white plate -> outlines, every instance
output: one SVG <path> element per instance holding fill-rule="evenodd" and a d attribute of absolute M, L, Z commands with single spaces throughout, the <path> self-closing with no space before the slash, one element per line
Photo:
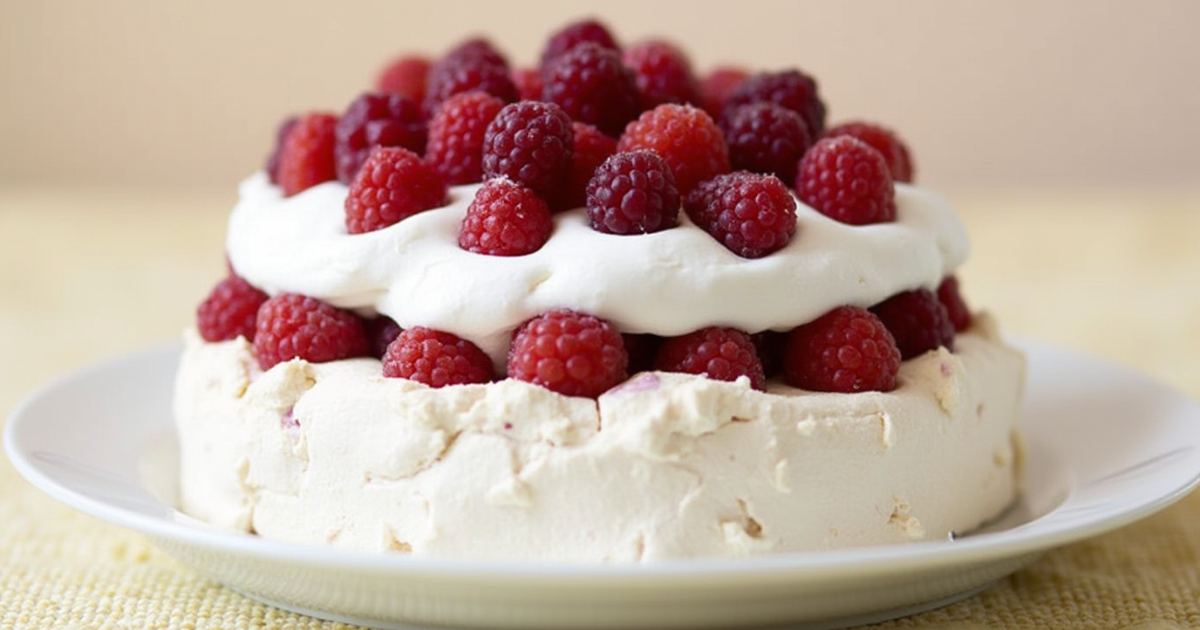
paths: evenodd
<path fill-rule="evenodd" d="M 43 491 L 78 510 L 145 533 L 185 564 L 243 594 L 280 607 L 324 618 L 389 628 L 444 626 L 503 628 L 677 628 L 748 627 L 787 623 L 807 628 L 824 628 L 876 621 L 936 607 L 977 592 L 1057 546 L 1119 527 L 1179 500 L 1200 481 L 1200 409 L 1193 401 L 1137 374 L 1079 354 L 1039 344 L 1024 344 L 1031 364 L 1024 425 L 1030 447 L 1023 499 L 995 523 L 956 540 L 830 552 L 733 559 L 695 559 L 636 566 L 476 562 L 373 555 L 282 543 L 215 529 L 174 511 L 175 461 L 170 392 L 180 349 L 175 344 L 97 365 L 56 381 L 28 398 L 11 416 L 4 440 L 16 469 Z"/>

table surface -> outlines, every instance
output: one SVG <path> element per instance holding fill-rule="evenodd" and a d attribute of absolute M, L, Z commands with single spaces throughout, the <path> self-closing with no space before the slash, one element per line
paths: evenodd
<path fill-rule="evenodd" d="M 1130 365 L 1197 399 L 1200 393 L 1200 189 L 1165 191 L 1034 191 L 952 195 L 972 237 L 972 257 L 958 275 L 968 303 L 994 312 L 1007 333 L 1042 339 Z M 0 353 L 0 417 L 6 417 L 25 394 L 69 369 L 177 336 L 193 318 L 195 305 L 223 273 L 223 232 L 233 193 L 25 188 L 0 188 Z M 152 547 L 144 537 L 72 511 L 31 488 L 0 455 L 0 628 L 170 628 L 175 629 L 344 628 L 259 605 L 204 579 Z M 1200 492 L 1157 515 L 1107 535 L 1059 549 L 978 596 L 943 609 L 883 624 L 881 628 L 1095 628 L 1176 628 L 1200 626 Z"/>

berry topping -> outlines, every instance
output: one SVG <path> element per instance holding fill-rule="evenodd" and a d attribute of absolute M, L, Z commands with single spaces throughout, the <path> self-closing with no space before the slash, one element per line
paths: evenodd
<path fill-rule="evenodd" d="M 957 278 L 952 275 L 944 278 L 936 292 L 938 299 L 946 309 L 947 313 L 956 332 L 960 332 L 970 327 L 972 316 L 969 308 L 960 294 Z"/>
<path fill-rule="evenodd" d="M 422 103 L 425 97 L 427 77 L 430 69 L 430 61 L 424 57 L 416 55 L 398 57 L 384 68 L 377 79 L 376 87 L 379 91 L 402 95 L 417 103 Z"/>
<path fill-rule="evenodd" d="M 252 341 L 254 339 L 256 315 L 260 305 L 268 299 L 267 294 L 255 288 L 239 276 L 231 275 L 217 284 L 206 298 L 197 308 L 197 327 L 203 339 L 210 342 L 214 342 L 234 339 L 240 336 Z"/>
<path fill-rule="evenodd" d="M 819 140 L 802 158 L 796 181 L 796 190 L 801 201 L 825 215 L 844 223 L 859 225 L 894 221 L 895 217 L 894 186 L 885 161 L 878 151 L 858 139 L 847 136 Z"/>
<path fill-rule="evenodd" d="M 459 185 L 482 181 L 482 155 L 486 128 L 504 106 L 504 101 L 485 92 L 473 91 L 452 96 L 439 106 L 429 124 L 429 135 L 425 158 L 427 162 L 441 173 L 449 185 Z"/>
<path fill-rule="evenodd" d="M 318 184 L 336 179 L 334 151 L 337 116 L 325 113 L 311 113 L 300 117 L 287 132 L 280 151 L 277 181 L 285 196 L 292 196 Z"/>
<path fill-rule="evenodd" d="M 464 217 L 458 239 L 460 248 L 476 253 L 499 256 L 518 256 L 528 254 L 541 248 L 548 239 L 553 226 L 547 203 L 532 190 L 506 178 L 490 179 L 478 190 Z"/>
<path fill-rule="evenodd" d="M 615 153 L 617 141 L 602 133 L 592 125 L 578 122 L 573 122 L 574 154 L 571 170 L 566 187 L 562 192 L 555 211 L 583 207 L 586 202 L 586 193 L 588 184 L 597 169 L 609 157 Z"/>
<path fill-rule="evenodd" d="M 723 126 L 733 168 L 753 172 L 774 174 L 783 181 L 790 183 L 795 181 L 799 161 L 813 142 L 805 123 L 799 114 L 770 102 L 760 102 L 736 108 L 724 121 Z"/>
<path fill-rule="evenodd" d="M 583 20 L 566 26 L 551 35 L 542 54 L 541 61 L 543 71 L 547 70 L 549 63 L 583 43 L 592 43 L 604 49 L 617 51 L 619 47 L 614 38 L 606 27 L 601 23 L 595 20 Z"/>
<path fill-rule="evenodd" d="M 748 377 L 753 388 L 759 390 L 765 389 L 764 369 L 750 335 L 737 329 L 720 327 L 709 327 L 685 335 L 666 339 L 659 349 L 655 363 L 655 370 L 700 374 L 716 380 L 733 381 L 742 376 Z"/>
<path fill-rule="evenodd" d="M 541 71 L 535 68 L 522 68 L 511 71 L 511 77 L 518 91 L 519 96 L 519 100 L 541 100 L 543 89 L 543 81 Z"/>
<path fill-rule="evenodd" d="M 404 147 L 418 154 L 424 154 L 426 141 L 426 125 L 420 105 L 406 97 L 388 93 L 366 93 L 356 99 L 338 121 L 335 131 L 335 154 L 338 179 L 348 185 L 375 146 L 391 146 Z"/>
<path fill-rule="evenodd" d="M 724 102 L 723 115 L 728 115 L 737 107 L 760 101 L 774 102 L 801 115 L 813 137 L 820 137 L 825 128 L 825 107 L 819 96 L 815 79 L 797 70 L 768 73 L 762 73 L 751 76 L 731 91 Z"/>
<path fill-rule="evenodd" d="M 618 151 L 632 151 L 640 149 L 648 149 L 657 152 L 671 168 L 680 193 L 685 195 L 701 182 L 730 170 L 728 149 L 720 129 L 704 111 L 688 105 L 665 104 L 642 114 L 638 119 L 627 126 L 618 143 Z"/>
<path fill-rule="evenodd" d="M 893 131 L 879 125 L 863 122 L 851 122 L 841 124 L 827 130 L 824 137 L 852 136 L 866 143 L 880 152 L 886 163 L 893 180 L 897 182 L 912 183 L 914 179 L 914 166 L 906 145 Z"/>
<path fill-rule="evenodd" d="M 635 118 L 641 110 L 636 75 L 623 64 L 619 52 L 589 43 L 583 43 L 555 59 L 546 73 L 543 90 L 543 100 L 558 104 L 572 119 L 594 125 L 603 132 L 614 137 L 622 132 L 627 123 Z"/>
<path fill-rule="evenodd" d="M 718 176 L 701 184 L 687 196 L 684 207 L 692 221 L 733 252 L 744 258 L 760 258 L 787 245 L 796 231 L 796 203 L 785 185 L 777 177 L 740 171 Z"/>
<path fill-rule="evenodd" d="M 552 103 L 524 101 L 505 106 L 487 127 L 483 147 L 483 178 L 507 177 L 530 188 L 547 199 L 552 199 L 565 182 L 572 166 L 573 154 L 573 132 L 571 119 L 560 107 Z"/>
<path fill-rule="evenodd" d="M 842 306 L 831 311 L 814 321 L 796 328 L 789 334 L 784 354 L 784 373 L 786 382 L 795 387 L 813 391 L 851 393 L 863 391 L 890 391 L 895 388 L 901 357 L 891 333 L 873 313 L 859 307 Z"/>
<path fill-rule="evenodd" d="M 432 114 L 443 101 L 456 94 L 472 91 L 480 91 L 492 94 L 506 103 L 516 101 L 519 96 L 502 56 L 483 40 L 471 40 L 436 63 L 429 71 L 424 107 L 427 114 Z"/>
<path fill-rule="evenodd" d="M 447 200 L 447 187 L 441 175 L 413 152 L 400 147 L 379 147 L 372 152 L 351 184 L 345 203 L 346 230 L 353 235 L 378 230 L 396 223 L 414 214 L 444 205 Z"/>
<path fill-rule="evenodd" d="M 493 367 L 490 358 L 474 344 L 450 333 L 417 326 L 403 331 L 388 347 L 382 359 L 382 369 L 384 377 L 414 380 L 436 388 L 452 385 L 479 383 L 485 383 L 493 380 Z"/>
<path fill-rule="evenodd" d="M 680 202 L 680 196 L 675 186 L 673 174 L 665 162 L 654 151 L 640 151 L 618 153 L 608 158 L 595 172 L 587 187 L 586 207 L 590 225 L 595 231 L 625 235 L 657 232 L 677 225 Z"/>
<path fill-rule="evenodd" d="M 254 351 L 261 369 L 266 370 L 279 363 L 295 358 L 317 363 L 369 355 L 370 348 L 362 321 L 352 312 L 341 310 L 312 297 L 285 293 L 273 297 L 264 302 L 258 310 L 254 342 Z"/>
<path fill-rule="evenodd" d="M 274 184 L 278 184 L 278 176 L 280 155 L 287 136 L 290 131 L 295 125 L 299 118 L 292 116 L 284 120 L 277 129 L 275 144 L 265 164 L 264 169 L 267 173 L 270 181 Z"/>
<path fill-rule="evenodd" d="M 698 87 L 687 56 L 678 48 L 667 42 L 659 40 L 651 40 L 634 46 L 626 50 L 623 57 L 624 64 L 634 71 L 641 96 L 641 109 L 646 110 L 665 103 L 690 103 L 695 104 L 700 101 Z"/>
<path fill-rule="evenodd" d="M 382 358 L 391 342 L 399 335 L 402 330 L 400 326 L 388 316 L 380 315 L 364 322 L 371 349 L 371 355 L 377 358 Z"/>
<path fill-rule="evenodd" d="M 537 316 L 521 326 L 514 335 L 507 361 L 507 373 L 509 377 L 533 383 L 568 396 L 596 397 L 625 379 L 628 360 L 621 333 L 611 324 L 599 318 L 566 309 L 559 309 Z"/>
<path fill-rule="evenodd" d="M 955 329 L 946 308 L 932 291 L 922 289 L 899 293 L 872 307 L 871 312 L 878 316 L 894 338 L 903 359 L 907 360 L 939 347 L 951 348 L 955 334 Z"/>
<path fill-rule="evenodd" d="M 741 68 L 725 67 L 718 67 L 707 74 L 702 80 L 699 87 L 703 109 L 715 119 L 720 118 L 726 99 L 730 93 L 748 78 L 749 73 Z"/>

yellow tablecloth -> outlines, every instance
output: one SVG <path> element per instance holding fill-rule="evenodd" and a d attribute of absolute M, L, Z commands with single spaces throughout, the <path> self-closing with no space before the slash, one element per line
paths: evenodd
<path fill-rule="evenodd" d="M 1200 190 L 961 195 L 954 198 L 973 238 L 973 256 L 959 275 L 969 303 L 994 311 L 1006 332 L 1045 339 L 1131 365 L 1198 399 L 1200 394 Z M 171 338 L 193 317 L 194 306 L 223 272 L 222 233 L 233 193 L 209 195 L 137 191 L 61 191 L 42 189 L 0 189 L 0 415 L 6 417 L 23 395 L 70 368 Z M 31 488 L 4 459 L 0 464 L 0 628 L 330 629 L 348 627 L 282 612 L 244 598 L 198 576 L 149 545 L 143 537 L 72 511 Z M 932 612 L 883 624 L 879 628 L 1200 628 L 1200 496 L 1199 492 L 1159 514 L 1122 530 L 1058 550 L 975 598 Z"/>

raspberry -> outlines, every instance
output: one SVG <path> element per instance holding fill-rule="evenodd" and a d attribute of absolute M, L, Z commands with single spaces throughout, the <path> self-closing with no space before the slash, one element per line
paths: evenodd
<path fill-rule="evenodd" d="M 366 320 L 364 324 L 371 348 L 371 355 L 381 359 L 392 341 L 399 335 L 402 330 L 398 324 L 388 316 L 380 315 L 372 319 Z"/>
<path fill-rule="evenodd" d="M 818 140 L 801 160 L 796 181 L 796 190 L 801 201 L 820 212 L 840 222 L 858 225 L 889 222 L 895 220 L 894 186 L 885 161 L 878 151 L 858 139 L 848 136 Z"/>
<path fill-rule="evenodd" d="M 526 322 L 515 333 L 507 359 L 507 373 L 509 377 L 533 383 L 567 396 L 595 397 L 626 379 L 628 359 L 621 334 L 613 325 L 599 318 L 566 309 L 560 309 L 545 313 Z"/>
<path fill-rule="evenodd" d="M 255 288 L 242 278 L 235 275 L 231 275 L 217 284 L 197 309 L 197 327 L 203 339 L 213 342 L 235 339 L 240 336 L 252 341 L 254 337 L 256 316 L 259 306 L 268 299 L 267 294 Z"/>
<path fill-rule="evenodd" d="M 442 102 L 456 94 L 472 91 L 482 91 L 493 95 L 507 103 L 518 100 L 519 95 L 516 87 L 509 75 L 508 68 L 502 57 L 483 40 L 473 40 L 457 49 L 431 67 L 428 78 L 424 104 L 425 112 L 431 115 Z"/>
<path fill-rule="evenodd" d="M 493 378 L 493 367 L 490 358 L 474 344 L 450 333 L 417 326 L 403 331 L 388 347 L 382 359 L 382 369 L 384 377 L 409 379 L 437 388 L 453 385 L 491 382 Z"/>
<path fill-rule="evenodd" d="M 970 327 L 972 316 L 969 308 L 961 296 L 956 278 L 952 275 L 944 278 L 936 292 L 938 299 L 946 309 L 947 313 L 956 332 L 960 332 Z"/>
<path fill-rule="evenodd" d="M 882 321 L 894 338 L 902 356 L 906 360 L 942 346 L 951 349 L 956 331 L 946 308 L 932 291 L 922 289 L 901 292 L 874 306 L 870 310 Z"/>
<path fill-rule="evenodd" d="M 913 183 L 915 169 L 906 145 L 893 131 L 882 126 L 864 122 L 850 122 L 841 124 L 829 129 L 825 133 L 825 137 L 852 136 L 866 143 L 881 153 L 895 182 Z"/>
<path fill-rule="evenodd" d="M 750 74 L 741 68 L 729 67 L 718 67 L 709 72 L 700 82 L 699 89 L 702 107 L 714 119 L 720 118 L 725 101 L 730 93 L 745 81 Z"/>
<path fill-rule="evenodd" d="M 417 55 L 411 55 L 397 58 L 384 68 L 377 79 L 376 87 L 379 91 L 397 94 L 408 98 L 417 103 L 422 103 L 425 97 L 427 76 L 430 68 L 430 62 L 427 58 Z"/>
<path fill-rule="evenodd" d="M 447 187 L 440 174 L 410 150 L 398 147 L 379 147 L 372 152 L 351 184 L 345 203 L 346 226 L 349 233 L 356 234 L 382 229 L 414 214 L 444 205 L 447 199 Z"/>
<path fill-rule="evenodd" d="M 283 146 L 289 133 L 296 123 L 298 118 L 294 116 L 290 116 L 283 121 L 277 129 L 275 144 L 265 164 L 264 169 L 267 173 L 270 181 L 274 184 L 278 184 L 278 176 L 280 156 Z"/>
<path fill-rule="evenodd" d="M 684 206 L 689 216 L 695 223 L 736 254 L 744 258 L 760 258 L 787 245 L 796 231 L 796 203 L 785 185 L 777 177 L 740 171 L 718 176 L 701 184 L 687 196 Z"/>
<path fill-rule="evenodd" d="M 726 118 L 723 126 L 733 168 L 753 172 L 774 174 L 786 183 L 795 181 L 799 161 L 813 141 L 802 118 L 794 112 L 770 102 L 759 102 L 739 107 Z"/>
<path fill-rule="evenodd" d="M 380 93 L 365 93 L 353 101 L 339 120 L 335 129 L 335 151 L 338 179 L 348 185 L 375 146 L 396 146 L 406 148 L 419 155 L 424 153 L 426 141 L 426 123 L 419 105 L 406 97 L 394 94 Z"/>
<path fill-rule="evenodd" d="M 541 71 L 535 68 L 522 68 L 511 71 L 511 77 L 514 83 L 517 88 L 520 100 L 541 100 L 543 88 L 543 83 Z"/>
<path fill-rule="evenodd" d="M 369 355 L 370 349 L 362 321 L 352 312 L 341 310 L 317 299 L 303 295 L 285 293 L 274 296 L 263 303 L 258 310 L 254 342 L 254 351 L 261 369 L 266 370 L 279 363 L 295 358 L 317 363 Z"/>
<path fill-rule="evenodd" d="M 660 346 L 655 363 L 655 370 L 700 374 L 716 380 L 733 381 L 742 376 L 747 376 L 754 389 L 761 390 L 765 388 L 764 370 L 750 335 L 737 329 L 718 327 L 708 327 L 682 336 L 669 338 Z"/>
<path fill-rule="evenodd" d="M 769 73 L 762 73 L 751 76 L 730 92 L 724 103 L 722 113 L 727 115 L 740 106 L 760 101 L 774 102 L 801 115 L 813 137 L 820 137 L 824 131 L 826 111 L 824 103 L 820 99 L 815 79 L 797 70 Z"/>
<path fill-rule="evenodd" d="M 635 72 L 638 89 L 641 94 L 641 109 L 646 110 L 665 103 L 699 103 L 700 99 L 697 84 L 689 61 L 685 53 L 670 43 L 658 40 L 651 40 L 636 45 L 626 50 L 623 57 L 624 64 Z"/>
<path fill-rule="evenodd" d="M 291 196 L 318 184 L 336 179 L 336 172 L 334 155 L 336 116 L 325 113 L 311 113 L 300 117 L 287 133 L 280 152 L 278 171 L 278 183 L 285 196 Z"/>
<path fill-rule="evenodd" d="M 834 309 L 814 321 L 796 328 L 789 334 L 784 352 L 784 376 L 787 384 L 811 391 L 852 393 L 863 391 L 890 391 L 894 389 L 901 358 L 894 339 L 882 322 L 871 312 L 858 307 L 843 306 Z"/>
<path fill-rule="evenodd" d="M 654 151 L 641 150 L 615 154 L 607 159 L 595 172 L 587 187 L 587 214 L 592 229 L 601 232 L 626 235 L 657 232 L 677 225 L 680 199 L 671 170 Z"/>
<path fill-rule="evenodd" d="M 781 373 L 783 366 L 783 352 L 786 345 L 787 333 L 769 330 L 750 335 L 755 346 L 758 356 L 762 363 L 765 377 L 769 379 Z"/>
<path fill-rule="evenodd" d="M 730 170 L 728 150 L 721 131 L 708 115 L 700 109 L 687 105 L 665 104 L 642 114 L 637 120 L 629 124 L 618 142 L 617 151 L 632 151 L 640 149 L 648 149 L 657 152 L 671 168 L 679 192 L 684 196 L 701 182 Z"/>
<path fill-rule="evenodd" d="M 595 20 L 585 20 L 570 24 L 555 32 L 548 40 L 541 58 L 541 64 L 543 72 L 547 70 L 551 62 L 583 43 L 591 43 L 608 50 L 619 50 L 619 46 L 607 28 L 601 23 Z"/>
<path fill-rule="evenodd" d="M 483 151 L 483 172 L 485 179 L 503 176 L 530 187 L 545 199 L 552 199 L 564 183 L 571 169 L 573 157 L 573 132 L 571 119 L 560 107 L 552 103 L 524 101 L 505 106 L 486 128 Z"/>
<path fill-rule="evenodd" d="M 582 43 L 554 60 L 544 77 L 543 100 L 558 104 L 572 119 L 594 125 L 603 132 L 614 137 L 641 112 L 636 75 L 622 63 L 619 52 L 590 43 Z"/>
<path fill-rule="evenodd" d="M 499 256 L 518 256 L 531 253 L 541 248 L 548 239 L 553 226 L 547 203 L 529 188 L 505 178 L 490 179 L 478 190 L 464 217 L 458 239 L 460 248 L 476 253 Z"/>
<path fill-rule="evenodd" d="M 448 52 L 443 59 L 463 60 L 469 58 L 473 58 L 490 64 L 508 67 L 508 62 L 506 58 L 492 42 L 483 37 L 472 37 L 461 42 Z"/>
<path fill-rule="evenodd" d="M 562 192 L 554 210 L 562 210 L 583 207 L 586 203 L 587 187 L 596 170 L 610 156 L 616 152 L 617 141 L 602 133 L 592 125 L 574 121 L 572 125 L 573 131 L 574 154 L 571 170 L 566 187 Z"/>
<path fill-rule="evenodd" d="M 429 134 L 425 157 L 427 162 L 441 173 L 449 185 L 459 185 L 482 181 L 482 155 L 485 133 L 488 125 L 505 105 L 502 100 L 484 92 L 473 91 L 452 96 L 439 106 L 429 124 Z"/>
<path fill-rule="evenodd" d="M 663 339 L 655 334 L 635 334 L 623 333 L 622 338 L 628 357 L 628 373 L 632 374 L 652 370 L 657 353 Z"/>

